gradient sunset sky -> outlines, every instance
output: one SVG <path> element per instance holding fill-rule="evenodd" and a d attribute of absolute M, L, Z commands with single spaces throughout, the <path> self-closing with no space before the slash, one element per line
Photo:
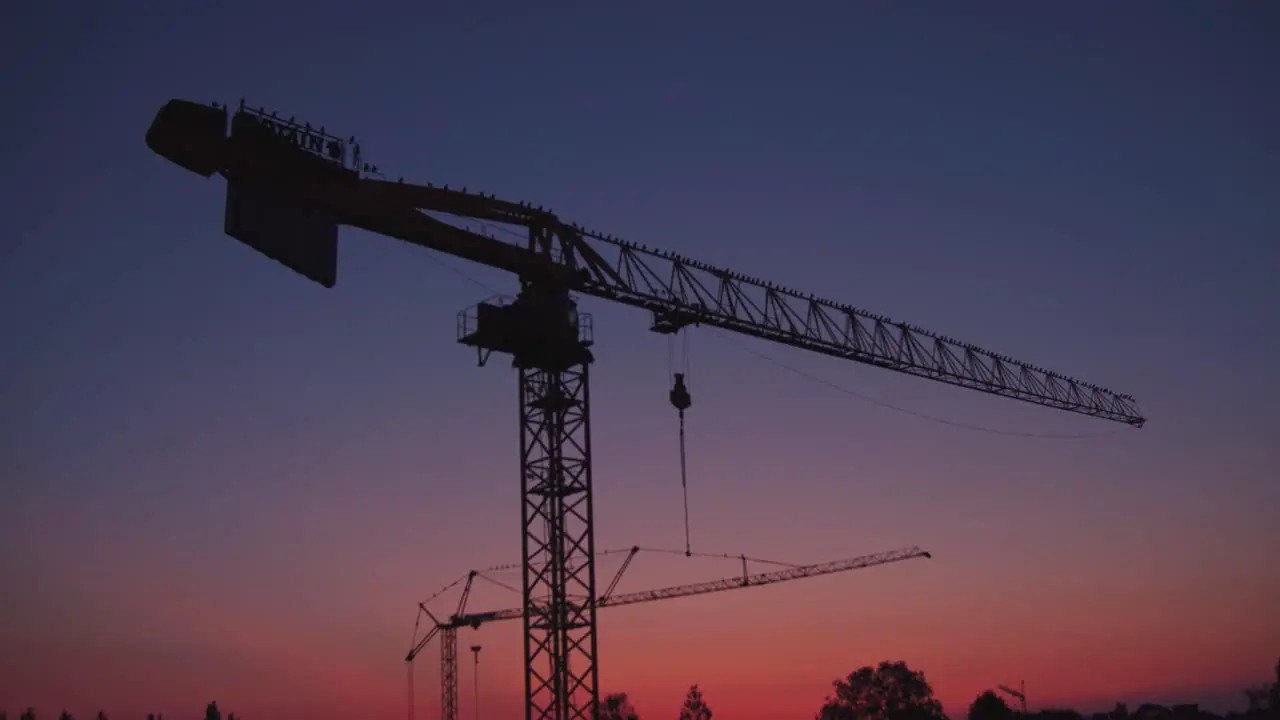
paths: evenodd
<path fill-rule="evenodd" d="M 0 710 L 137 718 L 148 712 L 193 719 L 210 699 L 247 720 L 403 718 L 414 605 L 469 569 L 519 561 L 516 376 L 503 362 L 481 369 L 454 340 L 456 311 L 516 285 L 510 277 L 362 232 L 343 231 L 338 288 L 327 292 L 222 235 L 223 182 L 202 180 L 150 153 L 142 137 L 156 109 L 171 97 L 267 106 L 357 139 L 388 176 L 468 187 L 550 207 L 566 219 L 881 313 L 1136 396 L 1150 423 L 1138 431 L 701 329 L 691 333 L 690 496 L 695 550 L 810 563 L 918 544 L 935 558 L 754 590 L 601 611 L 601 690 L 628 692 L 644 718 L 674 717 L 687 686 L 700 683 L 719 720 L 812 717 L 836 676 L 890 658 L 924 671 L 953 717 L 984 689 L 1025 679 L 1033 708 L 1157 701 L 1239 707 L 1242 688 L 1266 678 L 1280 655 L 1280 387 L 1279 4 L 1247 3 L 927 4 L 828 2 L 782 3 L 549 3 L 294 3 L 15 3 L 3 10 L 6 155 L 0 294 Z M 588 300 L 598 340 L 592 387 L 598 547 L 681 547 L 683 539 L 675 411 L 668 405 L 668 348 L 643 313 Z M 463 647 L 479 641 L 485 717 L 515 717 L 521 696 L 518 622 L 459 634 Z M 732 575 L 735 562 L 654 554 L 639 557 L 620 591 Z M 417 666 L 418 718 L 438 717 L 438 652 L 429 648 Z M 486 582 L 471 599 L 474 610 L 518 606 L 518 595 Z M 463 712 L 471 717 L 470 657 L 463 665 Z"/>

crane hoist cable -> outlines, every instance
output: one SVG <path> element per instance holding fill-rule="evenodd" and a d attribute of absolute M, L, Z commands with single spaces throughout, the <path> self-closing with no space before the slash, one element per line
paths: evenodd
<path fill-rule="evenodd" d="M 680 470 L 684 512 L 685 542 L 685 557 L 692 557 L 690 534 L 687 477 L 687 458 L 685 424 L 685 411 L 691 406 L 692 400 L 685 380 L 689 372 L 688 333 L 681 333 L 682 359 L 680 372 L 674 372 L 674 336 L 669 338 L 669 367 L 673 375 L 673 385 L 669 393 L 669 401 L 678 410 L 679 423 Z"/>

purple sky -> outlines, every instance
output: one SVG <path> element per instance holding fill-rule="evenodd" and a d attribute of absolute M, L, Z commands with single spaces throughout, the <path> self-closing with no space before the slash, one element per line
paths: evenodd
<path fill-rule="evenodd" d="M 0 709 L 194 713 L 213 697 L 246 716 L 365 712 L 403 717 L 403 667 L 414 603 L 470 568 L 519 561 L 515 375 L 501 363 L 480 370 L 455 339 L 455 312 L 515 285 L 511 278 L 353 230 L 343 232 L 338 289 L 326 292 L 222 235 L 223 182 L 199 180 L 147 151 L 142 137 L 155 110 L 170 97 L 264 105 L 361 140 L 365 156 L 393 178 L 454 184 L 553 207 L 564 219 L 853 304 L 1136 396 L 1151 421 L 1142 431 L 1023 405 L 705 330 L 691 333 L 690 481 L 695 549 L 809 563 L 918 543 L 934 561 L 601 615 L 603 685 L 633 693 L 641 710 L 673 713 L 687 684 L 698 681 L 729 718 L 813 712 L 833 676 L 897 657 L 925 670 L 953 714 L 986 687 L 1025 679 L 1046 705 L 1152 698 L 1236 702 L 1239 687 L 1266 677 L 1280 652 L 1279 486 L 1280 241 L 1280 107 L 1274 82 L 1280 14 L 1272 4 L 1079 3 L 1057 13 L 1017 2 L 959 6 L 829 2 L 776 5 L 648 3 L 633 12 L 578 4 L 448 3 L 430 13 L 408 3 L 128 4 L 48 3 L 3 10 L 7 153 L 0 203 L 7 223 L 0 260 L 0 559 L 1 651 Z M 676 415 L 667 402 L 668 350 L 643 313 L 588 300 L 598 342 L 592 387 L 599 546 L 682 546 Z M 518 626 L 482 629 L 495 708 L 519 695 Z M 731 574 L 733 563 L 654 557 L 639 564 L 624 590 Z M 803 373 L 905 410 L 996 433 L 933 422 L 833 390 Z M 475 609 L 516 605 L 519 597 L 493 587 L 473 599 Z M 434 718 L 435 652 L 419 693 Z"/>

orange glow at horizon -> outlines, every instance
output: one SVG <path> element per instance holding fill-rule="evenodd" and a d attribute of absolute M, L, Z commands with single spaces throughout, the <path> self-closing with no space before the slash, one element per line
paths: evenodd
<path fill-rule="evenodd" d="M 1091 614 L 1087 626 L 1051 612 L 1020 612 L 1016 604 L 980 608 L 932 603 L 923 598 L 876 604 L 874 596 L 908 592 L 927 575 L 927 562 L 912 568 L 898 566 L 896 576 L 845 578 L 845 588 L 834 578 L 745 591 L 726 603 L 734 593 L 601 611 L 602 693 L 625 691 L 643 715 L 675 712 L 689 684 L 698 683 L 721 717 L 767 718 L 816 712 L 834 679 L 860 666 L 897 658 L 924 672 L 947 709 L 954 715 L 984 689 L 1026 679 L 1034 707 L 1070 707 L 1141 701 L 1143 696 L 1175 697 L 1187 687 L 1231 690 L 1264 673 L 1280 635 L 1260 636 L 1248 618 L 1264 611 L 1262 596 L 1253 605 L 1225 604 L 1215 613 L 1201 613 L 1195 627 L 1181 627 L 1180 613 L 1156 607 L 1106 610 L 1087 597 L 1067 593 L 1066 602 Z M 161 711 L 176 718 L 199 710 L 176 705 L 201 689 L 218 688 L 212 699 L 239 717 L 337 717 L 353 712 L 400 718 L 406 710 L 404 667 L 388 656 L 367 665 L 365 653 L 344 657 L 342 643 L 268 624 L 237 623 L 197 624 L 197 635 L 171 624 L 166 627 L 186 648 L 96 646 L 92 643 L 7 644 L 4 675 L 48 715 L 59 696 L 82 718 L 101 708 L 121 714 Z M 519 623 L 511 622 L 459 634 L 459 646 L 482 643 L 481 678 L 485 708 L 520 708 Z M 419 658 L 416 669 L 416 709 L 421 719 L 438 713 L 438 651 L 433 643 Z M 471 706 L 471 655 L 463 651 L 460 664 L 463 707 Z M 153 698 L 154 706 L 143 709 L 132 704 L 140 696 Z M 313 706 L 305 698 L 323 694 L 326 707 Z M 824 585 L 807 594 L 797 586 L 807 582 Z M 1122 647 L 1114 642 L 1121 627 L 1127 639 Z M 992 667 L 1015 668 L 992 678 Z M 942 644 L 936 638 L 943 627 L 951 628 Z M 2 700 L 13 703 L 11 684 Z M 156 686 L 146 678 L 169 678 Z"/>

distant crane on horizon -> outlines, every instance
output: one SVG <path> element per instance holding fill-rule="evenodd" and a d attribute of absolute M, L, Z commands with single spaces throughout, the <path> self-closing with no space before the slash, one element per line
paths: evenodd
<path fill-rule="evenodd" d="M 628 605 L 756 587 L 873 567 L 920 558 L 930 559 L 932 554 L 917 547 L 911 547 L 865 556 L 808 565 L 794 565 L 770 572 L 749 573 L 747 562 L 755 559 L 740 555 L 742 574 L 734 577 L 620 594 L 613 594 L 631 562 L 643 548 L 632 547 L 596 604 L 598 608 Z M 458 685 L 457 630 L 465 626 L 475 629 L 490 622 L 519 619 L 525 616 L 523 607 L 489 612 L 465 613 L 474 579 L 482 576 L 482 571 L 471 572 L 442 589 L 432 599 L 465 581 L 455 612 L 443 622 L 425 606 L 431 599 L 419 603 L 414 632 L 414 642 L 407 656 L 409 720 L 415 720 L 415 695 L 413 662 L 436 635 L 440 636 L 442 720 L 459 720 Z M 418 634 L 424 616 L 432 622 L 430 629 L 419 639 Z"/>
<path fill-rule="evenodd" d="M 336 284 L 338 227 L 348 225 L 511 273 L 520 280 L 518 296 L 487 301 L 459 314 L 458 342 L 476 349 L 478 363 L 483 366 L 494 352 L 510 355 L 518 373 L 521 467 L 525 719 L 591 720 L 599 704 L 596 622 L 597 604 L 588 374 L 594 341 L 591 316 L 579 312 L 574 295 L 586 295 L 650 311 L 652 332 L 673 336 L 688 327 L 702 325 L 999 396 L 1139 427 L 1146 423 L 1133 398 L 842 303 L 584 228 L 532 203 L 506 201 L 477 192 L 388 181 L 361 160 L 358 143 L 241 104 L 233 115 L 228 106 L 172 99 L 160 107 L 146 134 L 147 147 L 175 164 L 208 179 L 217 173 L 227 178 L 224 232 L 329 289 Z M 436 218 L 430 212 L 524 230 L 518 245 Z M 684 374 L 676 373 L 669 398 L 682 417 L 691 402 Z"/>
<path fill-rule="evenodd" d="M 998 685 L 999 689 L 1014 698 L 1020 701 L 1021 711 L 1023 714 L 1027 714 L 1028 709 L 1025 691 L 1025 681 L 1019 681 L 1019 689 L 1014 689 L 1006 685 Z"/>

